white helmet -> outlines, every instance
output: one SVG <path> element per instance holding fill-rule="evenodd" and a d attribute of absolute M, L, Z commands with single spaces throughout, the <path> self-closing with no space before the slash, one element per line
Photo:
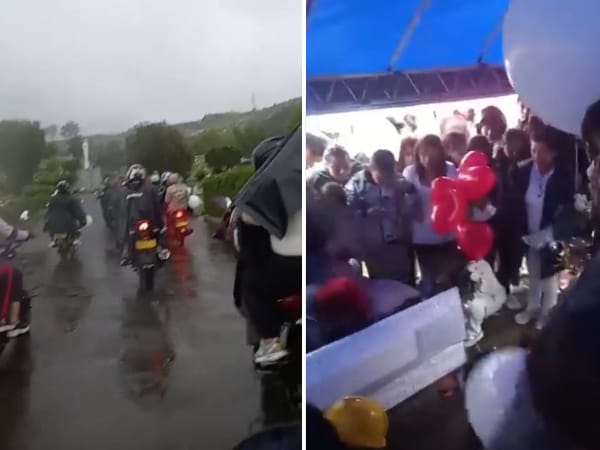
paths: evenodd
<path fill-rule="evenodd" d="M 128 170 L 126 176 L 127 180 L 140 179 L 144 179 L 146 176 L 146 172 L 144 168 L 141 164 L 133 164 Z"/>

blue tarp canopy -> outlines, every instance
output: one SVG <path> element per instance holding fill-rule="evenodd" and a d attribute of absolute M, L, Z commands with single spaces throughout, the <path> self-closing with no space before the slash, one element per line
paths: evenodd
<path fill-rule="evenodd" d="M 399 106 L 436 101 L 453 100 L 511 93 L 511 88 L 503 68 L 501 37 L 502 20 L 510 0 L 313 0 L 309 12 L 307 27 L 307 105 L 310 112 L 329 112 L 349 109 Z"/>

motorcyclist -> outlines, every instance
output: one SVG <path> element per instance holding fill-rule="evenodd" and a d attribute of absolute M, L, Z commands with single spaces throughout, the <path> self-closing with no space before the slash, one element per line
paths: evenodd
<path fill-rule="evenodd" d="M 112 228 L 114 224 L 114 209 L 113 205 L 111 201 L 111 196 L 113 195 L 114 187 L 113 183 L 110 177 L 105 177 L 102 190 L 100 193 L 99 198 L 103 214 L 104 219 L 107 225 Z"/>
<path fill-rule="evenodd" d="M 174 173 L 170 175 L 164 201 L 167 209 L 167 213 L 177 210 L 187 210 L 190 193 L 190 189 L 188 187 L 183 181 L 181 175 Z"/>
<path fill-rule="evenodd" d="M 141 220 L 149 220 L 153 227 L 160 230 L 159 243 L 159 247 L 164 247 L 161 245 L 164 232 L 164 225 L 162 216 L 160 200 L 152 184 L 148 182 L 145 170 L 140 164 L 134 164 L 129 169 L 125 181 L 123 182 L 124 194 L 120 214 L 123 218 L 119 232 L 122 244 L 122 256 L 121 265 L 128 265 L 131 261 L 131 247 L 132 243 L 128 233 L 133 229 L 136 223 Z"/>
<path fill-rule="evenodd" d="M 0 257 L 0 292 L 2 292 L 0 308 L 2 316 L 0 319 L 0 332 L 6 332 L 9 338 L 15 337 L 29 332 L 30 326 L 28 318 L 23 312 L 26 306 L 21 304 L 28 299 L 23 287 L 23 276 L 21 271 L 7 261 L 3 261 Z M 28 231 L 18 229 L 10 225 L 0 218 L 0 238 L 4 241 L 9 240 L 19 241 L 23 242 L 32 238 L 32 234 Z"/>
<path fill-rule="evenodd" d="M 158 172 L 156 171 L 154 171 L 150 178 L 151 183 L 155 186 L 159 186 L 160 184 L 160 176 Z"/>
<path fill-rule="evenodd" d="M 171 174 L 171 172 L 167 171 L 163 172 L 160 178 L 159 197 L 161 204 L 164 204 L 167 189 L 169 185 L 169 181 Z"/>
<path fill-rule="evenodd" d="M 61 180 L 56 184 L 56 189 L 51 196 L 46 210 L 44 230 L 49 233 L 51 241 L 50 246 L 52 247 L 57 246 L 53 235 L 64 233 L 69 234 L 74 236 L 74 244 L 78 244 L 78 239 L 80 235 L 79 230 L 88 222 L 80 200 L 72 196 L 70 184 L 65 180 Z"/>

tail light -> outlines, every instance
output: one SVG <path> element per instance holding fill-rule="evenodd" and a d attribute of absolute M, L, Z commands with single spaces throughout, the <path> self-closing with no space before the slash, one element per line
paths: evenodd
<path fill-rule="evenodd" d="M 137 227 L 138 232 L 148 232 L 150 229 L 150 222 L 146 220 L 141 220 L 143 221 L 138 222 Z"/>
<path fill-rule="evenodd" d="M 182 210 L 178 210 L 175 214 L 175 217 L 178 219 L 180 219 L 184 217 L 184 212 Z"/>

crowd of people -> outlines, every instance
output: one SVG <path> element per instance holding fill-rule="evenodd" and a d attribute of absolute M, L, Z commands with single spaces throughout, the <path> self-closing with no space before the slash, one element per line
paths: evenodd
<path fill-rule="evenodd" d="M 495 175 L 496 183 L 492 191 L 468 211 L 472 220 L 488 223 L 494 231 L 495 243 L 486 258 L 509 297 L 507 307 L 518 312 L 513 320 L 522 325 L 532 322 L 541 329 L 558 299 L 558 272 L 555 253 L 550 248 L 551 242 L 582 232 L 556 223 L 565 220 L 564 211 L 572 211 L 576 192 L 589 192 L 588 165 L 595 155 L 584 151 L 575 138 L 544 123 L 525 108 L 518 127 L 509 129 L 504 114 L 494 105 L 482 110 L 480 123 L 472 123 L 473 115 L 456 113 L 441 123 L 440 135 L 407 136 L 402 139 L 399 149 L 377 149 L 366 164 L 359 163 L 342 147 L 318 133 L 306 135 L 306 152 L 308 197 L 307 226 L 307 281 L 316 292 L 330 280 L 345 276 L 361 285 L 360 269 L 372 280 L 395 280 L 418 288 L 423 300 L 459 284 L 468 261 L 458 248 L 453 234 L 441 235 L 431 225 L 431 184 L 438 177 L 458 178 L 458 165 L 467 152 L 474 150 L 484 153 Z M 520 272 L 525 260 L 529 279 L 529 289 L 526 304 L 522 304 L 514 293 L 520 286 Z M 309 303 L 317 306 L 312 317 L 317 322 L 323 302 L 317 294 Z M 586 224 L 586 233 L 593 228 L 591 222 Z M 478 340 L 482 336 L 470 336 L 470 340 Z M 560 227 L 562 236 L 554 235 Z"/>
<path fill-rule="evenodd" d="M 462 157 L 472 149 L 485 154 L 497 180 L 492 191 L 468 211 L 471 220 L 489 223 L 494 233 L 494 244 L 486 259 L 507 295 L 506 308 L 516 311 L 514 322 L 522 325 L 531 323 L 542 332 L 530 343 L 525 372 L 518 383 L 516 397 L 497 433 L 496 442 L 489 448 L 505 449 L 546 448 L 596 448 L 600 440 L 595 423 L 599 401 L 598 372 L 595 332 L 599 323 L 596 303 L 600 262 L 596 253 L 599 241 L 600 153 L 600 101 L 590 106 L 582 123 L 580 139 L 551 127 L 524 107 L 518 127 L 508 129 L 503 113 L 493 105 L 483 110 L 480 123 L 469 123 L 470 118 L 459 114 L 442 123 L 440 135 L 404 138 L 399 149 L 382 149 L 375 151 L 367 164 L 359 165 L 345 149 L 317 133 L 307 135 L 306 161 L 310 171 L 307 175 L 307 348 L 308 352 L 372 324 L 372 311 L 379 300 L 369 289 L 369 280 L 392 279 L 419 288 L 419 302 L 461 282 L 461 272 L 467 263 L 451 235 L 438 235 L 431 226 L 431 183 L 439 176 L 455 178 Z M 314 448 L 352 448 L 362 446 L 326 421 L 320 410 L 307 406 L 308 440 Z M 571 291 L 559 302 L 558 274 L 566 266 L 561 247 L 583 242 L 590 261 Z M 523 305 L 513 293 L 519 285 L 523 261 L 530 281 L 526 301 Z"/>

